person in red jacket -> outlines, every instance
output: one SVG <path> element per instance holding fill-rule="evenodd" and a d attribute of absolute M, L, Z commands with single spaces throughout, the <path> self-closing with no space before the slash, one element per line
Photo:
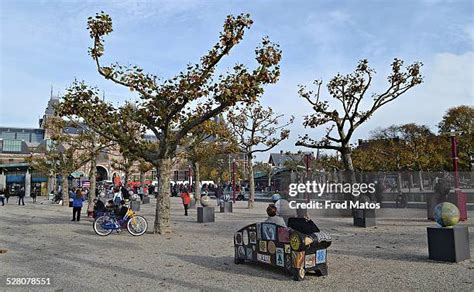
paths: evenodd
<path fill-rule="evenodd" d="M 182 198 L 183 204 L 185 211 L 185 216 L 188 216 L 188 207 L 191 201 L 191 199 L 189 193 L 185 190 L 181 193 L 180 197 Z"/>

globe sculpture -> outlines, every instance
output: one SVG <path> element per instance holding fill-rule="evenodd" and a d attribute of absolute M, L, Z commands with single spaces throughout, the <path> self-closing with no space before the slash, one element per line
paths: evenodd
<path fill-rule="evenodd" d="M 440 225 L 444 227 L 448 227 L 456 225 L 459 221 L 460 217 L 460 213 L 459 210 L 456 205 L 453 204 L 448 202 L 444 202 L 435 206 L 434 213 L 434 218 L 436 222 Z"/>
<path fill-rule="evenodd" d="M 208 196 L 202 196 L 200 202 L 203 207 L 206 207 L 210 205 L 210 197 Z"/>

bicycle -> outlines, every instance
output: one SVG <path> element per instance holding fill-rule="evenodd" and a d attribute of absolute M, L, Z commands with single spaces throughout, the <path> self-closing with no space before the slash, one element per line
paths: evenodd
<path fill-rule="evenodd" d="M 121 229 L 126 227 L 129 233 L 133 236 L 140 236 L 144 234 L 147 230 L 148 224 L 145 218 L 136 214 L 131 208 L 128 208 L 127 212 L 122 219 L 117 218 L 115 214 L 113 213 L 108 214 L 100 216 L 95 219 L 93 224 L 93 228 L 97 235 L 102 236 L 106 236 L 110 234 L 115 230 L 117 233 L 121 231 Z"/>

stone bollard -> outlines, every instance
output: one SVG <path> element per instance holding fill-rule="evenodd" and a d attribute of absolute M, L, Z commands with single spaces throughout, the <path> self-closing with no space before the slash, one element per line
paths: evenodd
<path fill-rule="evenodd" d="M 215 222 L 215 211 L 214 207 L 197 207 L 197 222 L 200 223 Z"/>
<path fill-rule="evenodd" d="M 220 213 L 232 213 L 233 211 L 233 203 L 231 202 L 221 202 L 220 205 Z"/>
<path fill-rule="evenodd" d="M 464 260 L 470 259 L 469 235 L 467 226 L 452 226 L 450 227 L 427 227 L 427 228 L 429 259 L 438 261 L 455 262 L 460 262 Z"/>
<path fill-rule="evenodd" d="M 376 226 L 375 214 L 375 210 L 373 209 L 354 209 L 353 218 L 353 224 L 354 226 L 363 227 L 371 227 Z"/>

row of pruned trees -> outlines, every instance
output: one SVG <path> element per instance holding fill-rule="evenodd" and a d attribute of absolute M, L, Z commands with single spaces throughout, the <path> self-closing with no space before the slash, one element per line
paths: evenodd
<path fill-rule="evenodd" d="M 411 123 L 400 125 L 393 125 L 386 128 L 380 128 L 372 131 L 368 141 L 354 149 L 354 157 L 355 167 L 362 171 L 400 171 L 404 170 L 415 171 L 429 171 L 452 170 L 451 147 L 450 137 L 452 130 L 456 136 L 458 148 L 458 161 L 460 170 L 470 171 L 472 167 L 471 162 L 471 157 L 474 153 L 474 108 L 467 106 L 458 106 L 448 110 L 438 125 L 438 133 L 432 132 L 428 126 Z"/>
<path fill-rule="evenodd" d="M 155 233 L 170 233 L 170 190 L 169 185 L 173 160 L 183 155 L 192 163 L 197 177 L 200 172 L 200 165 L 212 156 L 231 151 L 237 151 L 247 156 L 247 169 L 250 186 L 249 208 L 253 206 L 254 195 L 253 182 L 253 160 L 255 152 L 264 152 L 273 148 L 289 136 L 288 125 L 293 122 L 293 116 L 288 120 L 259 104 L 265 86 L 276 83 L 280 75 L 281 51 L 277 45 L 265 37 L 255 51 L 256 66 L 252 69 L 239 62 L 224 74 L 216 75 L 217 66 L 243 38 L 246 31 L 253 23 L 248 15 L 228 16 L 216 44 L 195 65 L 188 65 L 185 70 L 168 79 L 161 79 L 137 66 L 124 66 L 116 63 L 104 66 L 102 59 L 105 50 L 104 37 L 113 31 L 111 17 L 103 12 L 88 19 L 88 28 L 92 42 L 89 52 L 100 75 L 114 83 L 139 94 L 139 101 L 116 107 L 100 98 L 98 89 L 76 80 L 66 93 L 56 111 L 64 119 L 78 119 L 98 137 L 116 145 L 123 154 L 130 154 L 130 159 L 144 160 L 157 170 L 159 186 L 156 208 L 154 229 Z M 394 100 L 411 88 L 421 83 L 420 63 L 414 63 L 404 69 L 402 60 L 395 59 L 388 79 L 389 83 L 387 90 L 379 94 L 373 94 L 369 106 L 363 101 L 371 84 L 374 73 L 366 60 L 360 62 L 354 73 L 347 75 L 338 74 L 328 83 L 328 91 L 332 98 L 341 103 L 340 108 L 331 108 L 329 102 L 321 97 L 322 81 L 316 81 L 316 91 L 301 87 L 299 94 L 311 104 L 314 113 L 305 118 L 305 127 L 313 128 L 328 124 L 329 128 L 323 140 L 312 140 L 308 135 L 300 138 L 296 145 L 319 149 L 340 151 L 347 176 L 350 180 L 355 180 L 350 142 L 355 130 L 384 105 Z M 156 139 L 144 139 L 145 132 L 153 134 Z M 217 117 L 226 118 L 225 124 Z"/>

